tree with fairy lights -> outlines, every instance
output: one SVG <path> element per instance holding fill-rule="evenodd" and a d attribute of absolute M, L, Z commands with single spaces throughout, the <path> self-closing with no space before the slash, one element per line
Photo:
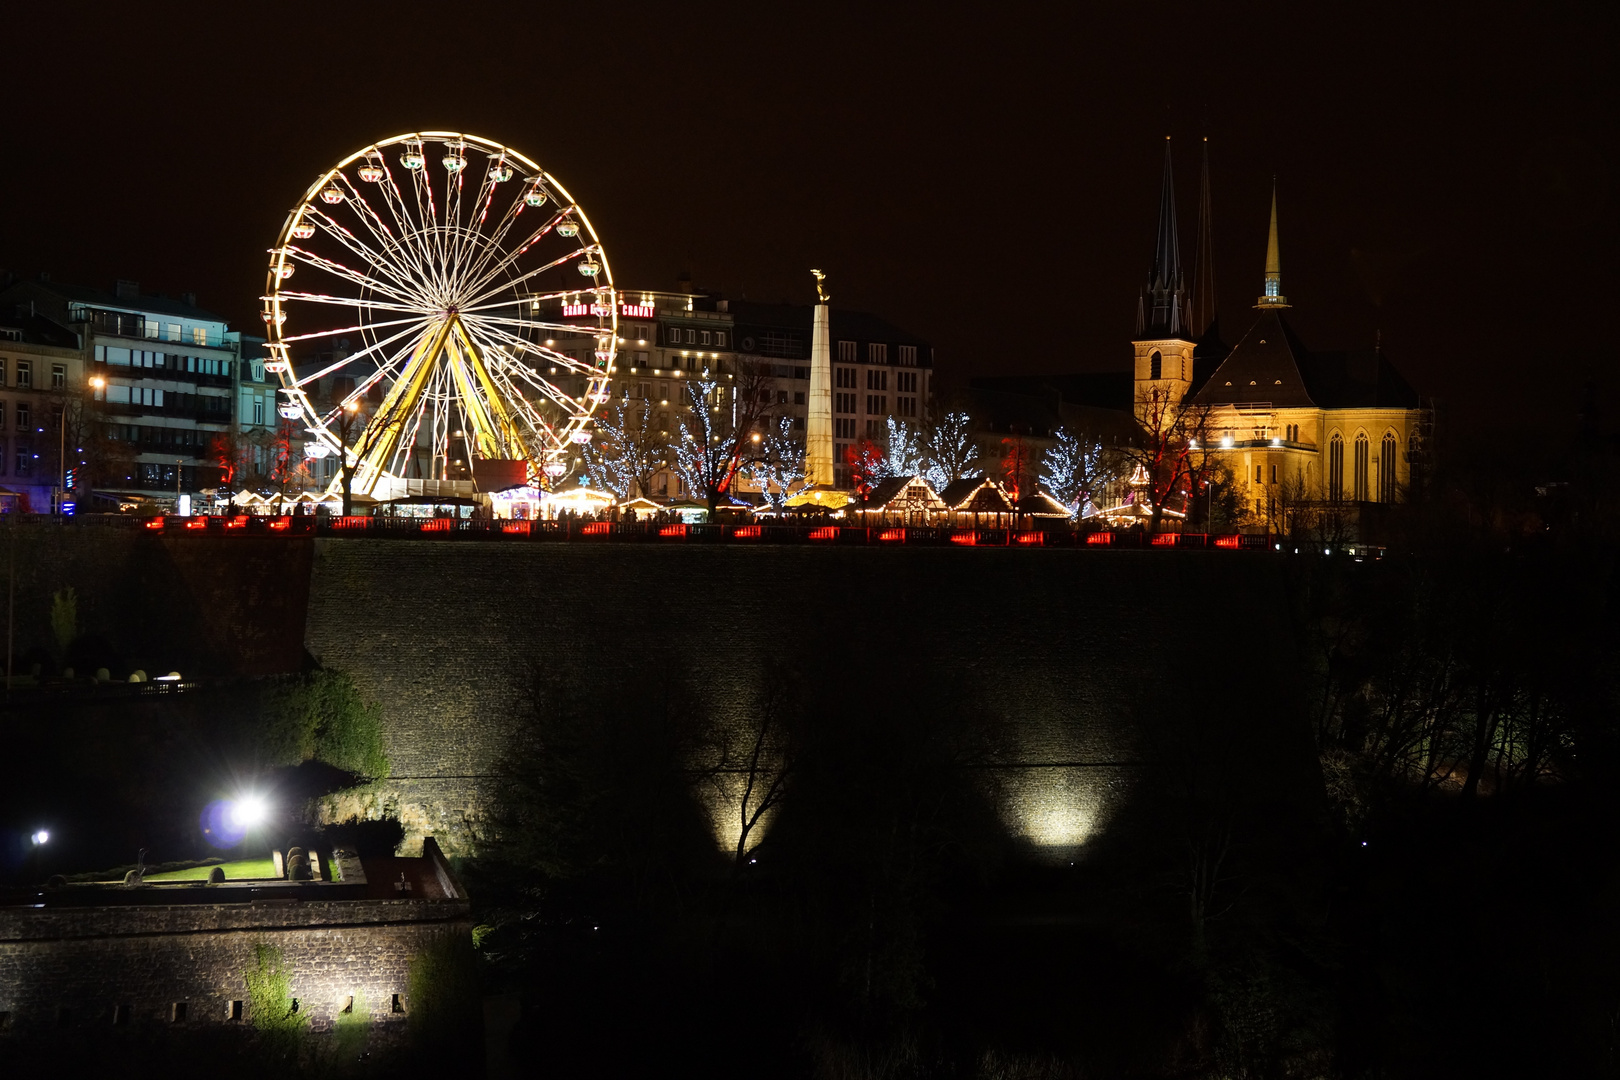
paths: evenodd
<path fill-rule="evenodd" d="M 1026 439 L 1021 435 L 1015 434 L 1002 439 L 1003 451 L 1001 462 L 1003 477 L 1003 486 L 1015 503 L 1022 497 L 1029 485 L 1027 480 L 1034 466 L 1029 446 Z"/>
<path fill-rule="evenodd" d="M 677 469 L 687 489 L 704 498 L 711 519 L 717 511 L 722 496 L 731 490 L 739 471 L 759 456 L 764 412 L 764 380 L 756 365 L 740 365 L 740 372 L 723 378 L 707 369 L 683 386 L 686 401 L 681 415 L 675 453 Z"/>
<path fill-rule="evenodd" d="M 783 509 L 791 487 L 805 479 L 806 452 L 805 443 L 792 435 L 792 417 L 782 415 L 766 425 L 766 432 L 761 438 L 759 455 L 750 465 L 750 472 L 754 480 L 759 483 L 763 494 L 768 503 L 779 512 Z"/>
<path fill-rule="evenodd" d="M 887 440 L 885 449 L 884 468 L 886 476 L 910 476 L 922 473 L 924 466 L 924 448 L 922 434 L 917 428 L 891 416 L 887 420 Z"/>
<path fill-rule="evenodd" d="M 931 424 L 923 434 L 923 445 L 926 458 L 925 478 L 937 491 L 953 482 L 979 472 L 980 456 L 972 434 L 972 422 L 968 413 L 959 409 L 946 412 Z"/>
<path fill-rule="evenodd" d="M 623 499 L 651 494 L 653 478 L 665 462 L 667 447 L 664 433 L 658 428 L 651 399 L 622 398 L 599 415 L 595 423 L 596 438 L 584 449 L 585 468 L 592 484 Z"/>
<path fill-rule="evenodd" d="M 864 437 L 849 445 L 845 452 L 845 462 L 849 469 L 852 488 L 863 503 L 878 483 L 886 476 L 886 460 L 884 448 L 870 439 Z"/>
<path fill-rule="evenodd" d="M 1039 480 L 1050 494 L 1069 509 L 1071 518 L 1077 519 L 1084 514 L 1087 505 L 1095 500 L 1097 490 L 1108 479 L 1104 467 L 1104 452 L 1100 440 L 1061 426 L 1057 431 L 1055 445 L 1045 451 L 1041 458 Z"/>

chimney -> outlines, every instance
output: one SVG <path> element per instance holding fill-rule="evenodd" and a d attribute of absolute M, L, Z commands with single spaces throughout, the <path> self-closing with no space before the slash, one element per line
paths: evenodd
<path fill-rule="evenodd" d="M 115 286 L 115 296 L 120 299 L 139 299 L 140 295 L 139 282 L 123 279 L 118 279 Z"/>

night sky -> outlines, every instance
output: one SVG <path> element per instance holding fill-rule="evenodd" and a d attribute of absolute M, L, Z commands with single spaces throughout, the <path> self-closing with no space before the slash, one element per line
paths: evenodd
<path fill-rule="evenodd" d="M 1614 6 L 1335 5 L 1324 15 L 1299 4 L 633 5 L 457 4 L 319 5 L 43 5 L 8 10 L 0 267 L 105 287 L 126 276 L 150 291 L 196 291 L 200 304 L 255 332 L 266 254 L 291 204 L 324 167 L 373 140 L 412 129 L 460 129 L 503 141 L 535 158 L 573 191 L 598 227 L 620 285 L 666 289 L 687 269 L 700 285 L 767 301 L 812 299 L 811 265 L 827 269 L 835 304 L 874 310 L 934 342 L 944 376 L 1122 368 L 1153 240 L 1163 138 L 1174 137 L 1184 258 L 1191 272 L 1200 137 L 1211 139 L 1217 282 L 1228 341 L 1246 326 L 1261 280 L 1270 176 L 1279 179 L 1284 280 L 1296 330 L 1319 349 L 1383 344 L 1420 391 L 1448 403 L 1456 423 L 1489 426 L 1526 404 L 1538 420 L 1572 415 L 1588 377 L 1613 394 L 1616 224 Z"/>

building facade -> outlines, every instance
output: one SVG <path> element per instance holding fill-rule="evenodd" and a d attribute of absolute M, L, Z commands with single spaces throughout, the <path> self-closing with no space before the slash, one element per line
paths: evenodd
<path fill-rule="evenodd" d="M 120 281 L 112 292 L 43 280 L 12 282 L 0 294 L 0 310 L 46 319 L 75 335 L 80 356 L 77 378 L 66 387 L 69 395 L 84 398 L 89 419 L 84 426 L 103 452 L 85 464 L 95 491 L 105 494 L 140 494 L 171 503 L 181 494 L 195 496 L 219 486 L 222 472 L 215 461 L 233 433 L 240 376 L 240 337 L 229 333 L 224 318 L 199 308 L 191 295 L 178 300 L 142 295 L 136 282 Z"/>
<path fill-rule="evenodd" d="M 27 513 L 51 512 L 67 504 L 71 513 L 79 484 L 80 432 L 78 425 L 85 387 L 84 358 L 76 333 L 24 308 L 0 309 L 0 488 L 8 492 L 8 508 Z"/>

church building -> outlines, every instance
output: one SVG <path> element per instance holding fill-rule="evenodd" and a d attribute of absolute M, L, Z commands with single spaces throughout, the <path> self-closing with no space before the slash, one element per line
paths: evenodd
<path fill-rule="evenodd" d="M 1218 335 L 1209 244 L 1207 152 L 1204 164 L 1198 242 L 1192 295 L 1187 290 L 1181 265 L 1169 145 L 1167 141 L 1157 240 L 1149 279 L 1139 298 L 1134 354 L 1135 413 L 1149 438 L 1169 415 L 1179 414 L 1178 433 L 1198 451 L 1212 454 L 1229 469 L 1254 522 L 1279 530 L 1285 507 L 1402 502 L 1421 472 L 1429 415 L 1415 392 L 1379 348 L 1333 352 L 1310 351 L 1298 337 L 1283 314 L 1291 307 L 1282 287 L 1277 201 L 1274 185 L 1262 286 L 1253 308 L 1258 312 L 1235 346 L 1225 348 Z"/>

